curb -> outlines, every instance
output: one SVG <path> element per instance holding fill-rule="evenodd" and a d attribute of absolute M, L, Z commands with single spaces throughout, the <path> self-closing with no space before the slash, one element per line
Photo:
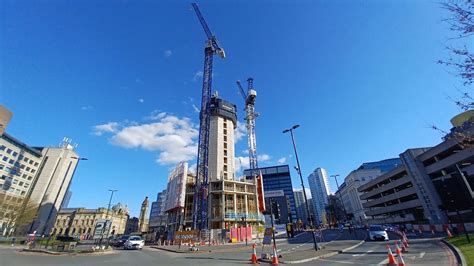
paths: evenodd
<path fill-rule="evenodd" d="M 19 251 L 23 252 L 40 253 L 42 253 L 52 255 L 67 255 L 67 253 L 62 253 L 51 251 L 35 249 L 27 249 L 25 248 Z"/>
<path fill-rule="evenodd" d="M 18 251 L 22 252 L 39 253 L 58 256 L 65 255 L 75 256 L 78 255 L 97 255 L 113 253 L 113 250 L 101 252 L 58 252 L 45 250 L 39 249 L 30 249 L 24 248 Z"/>
<path fill-rule="evenodd" d="M 288 261 L 280 260 L 280 263 L 283 264 L 296 264 L 309 262 L 315 260 L 322 258 L 330 257 L 338 254 L 343 253 L 358 247 L 363 244 L 365 243 L 365 239 L 363 240 L 362 240 L 358 243 L 354 245 L 344 249 L 324 254 L 306 259 L 295 261 Z M 271 260 L 261 259 L 259 259 L 259 261 L 264 262 L 270 262 L 271 264 Z"/>
<path fill-rule="evenodd" d="M 186 250 L 172 250 L 164 248 L 163 248 L 156 246 L 152 246 L 148 247 L 151 248 L 165 251 L 169 252 L 182 254 L 183 253 L 195 254 L 196 253 L 205 253 L 205 251 L 204 250 L 200 250 L 195 252 Z"/>
<path fill-rule="evenodd" d="M 460 250 L 455 246 L 450 243 L 444 239 L 441 239 L 442 244 L 443 243 L 449 248 L 456 258 L 458 265 L 462 266 L 467 265 L 467 263 L 464 256 Z"/>

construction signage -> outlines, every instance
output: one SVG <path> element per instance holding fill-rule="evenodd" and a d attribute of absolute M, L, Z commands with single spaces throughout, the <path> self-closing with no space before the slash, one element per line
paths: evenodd
<path fill-rule="evenodd" d="M 196 230 L 192 230 L 194 231 L 176 231 L 174 236 L 174 240 L 176 241 L 180 241 L 183 243 L 190 243 L 197 239 L 198 233 L 200 231 Z"/>
<path fill-rule="evenodd" d="M 262 244 L 267 245 L 271 244 L 272 236 L 272 228 L 265 228 L 264 237 Z"/>

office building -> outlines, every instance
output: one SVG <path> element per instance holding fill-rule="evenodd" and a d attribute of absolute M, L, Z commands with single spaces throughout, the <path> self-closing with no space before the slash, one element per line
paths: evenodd
<path fill-rule="evenodd" d="M 0 121 L 3 129 L 0 137 L 0 235 L 8 235 L 13 233 L 20 235 L 35 231 L 39 234 L 49 234 L 56 218 L 57 213 L 68 189 L 77 165 L 79 155 L 74 151 L 75 147 L 69 139 L 64 138 L 58 147 L 31 147 L 16 139 L 5 131 L 7 125 L 12 115 L 3 105 L 0 109 Z"/>
<path fill-rule="evenodd" d="M 104 239 L 108 233 L 109 236 L 124 234 L 126 226 L 129 209 L 124 205 L 119 203 L 115 205 L 107 212 L 107 208 L 90 209 L 82 208 L 67 208 L 59 210 L 56 221 L 53 226 L 51 234 L 56 235 L 73 236 L 82 239 L 91 239 L 93 235 L 97 223 L 106 219 L 110 219 L 111 223 L 110 232 L 104 232 Z"/>
<path fill-rule="evenodd" d="M 301 189 L 295 189 L 293 193 L 294 193 L 295 203 L 295 207 L 298 219 L 299 221 L 300 219 L 303 224 L 308 224 L 308 219 L 306 207 L 306 202 L 304 196 L 303 190 Z M 310 200 L 310 198 L 307 199 Z"/>
<path fill-rule="evenodd" d="M 410 149 L 400 154 L 402 165 L 393 170 L 382 175 L 359 188 L 366 215 L 371 217 L 373 222 L 396 223 L 422 223 L 435 224 L 467 222 L 474 222 L 474 216 L 472 210 L 474 196 L 472 182 L 474 174 L 474 148 L 473 144 L 474 126 L 474 109 L 455 116 L 451 121 L 453 125 L 451 132 L 444 137 L 441 143 L 431 148 Z"/>
<path fill-rule="evenodd" d="M 166 193 L 166 189 L 157 194 L 157 200 L 153 202 L 152 203 L 150 211 L 149 226 L 149 232 L 158 232 L 160 227 L 164 227 L 166 225 L 167 217 L 165 212 L 164 211 L 165 207 Z"/>
<path fill-rule="evenodd" d="M 72 196 L 72 191 L 68 190 L 65 195 L 62 203 L 61 204 L 60 209 L 67 208 L 68 208 L 69 203 Z"/>
<path fill-rule="evenodd" d="M 263 179 L 263 184 L 266 207 L 267 213 L 269 212 L 269 208 L 268 201 L 269 195 L 278 195 L 282 191 L 285 198 L 285 201 L 289 202 L 289 206 L 287 214 L 283 214 L 281 219 L 282 223 L 292 222 L 296 222 L 298 219 L 295 202 L 291 177 L 288 165 L 280 165 L 278 166 L 265 167 L 257 169 L 258 172 L 261 172 Z M 250 170 L 245 170 L 244 174 L 248 180 L 252 178 L 252 174 Z M 282 201 L 281 204 L 282 206 L 284 201 Z"/>
<path fill-rule="evenodd" d="M 329 186 L 328 177 L 326 170 L 322 168 L 318 168 L 308 176 L 308 180 L 312 197 L 312 199 L 315 209 L 315 224 L 321 224 L 323 221 L 325 209 L 328 203 L 328 195 L 330 192 Z"/>
<path fill-rule="evenodd" d="M 357 189 L 362 185 L 370 181 L 384 173 L 392 170 L 402 164 L 401 160 L 398 158 L 394 158 L 373 162 L 364 163 L 359 167 L 346 176 L 344 181 L 335 194 L 337 198 L 341 200 L 346 212 L 348 220 L 358 224 L 365 223 L 366 218 L 360 197 L 360 193 Z"/>

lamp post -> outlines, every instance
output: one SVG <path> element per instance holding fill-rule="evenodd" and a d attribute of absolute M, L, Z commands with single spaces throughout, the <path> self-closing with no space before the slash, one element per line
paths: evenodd
<path fill-rule="evenodd" d="M 106 214 L 106 220 L 105 224 L 104 229 L 107 229 L 108 219 L 108 218 L 110 207 L 114 192 L 119 191 L 115 189 L 109 189 L 108 191 L 112 192 L 111 193 L 109 200 L 108 206 Z M 99 243 L 99 247 L 101 246 L 103 238 L 103 230 L 101 233 L 101 237 Z M 108 238 L 110 228 L 109 227 L 106 234 L 106 238 Z M 108 245 L 108 240 L 107 242 L 107 247 Z"/>
<path fill-rule="evenodd" d="M 310 214 L 308 202 L 304 185 L 303 177 L 302 176 L 301 169 L 297 152 L 293 131 L 294 130 L 299 127 L 299 125 L 295 125 L 290 128 L 283 131 L 283 133 L 287 133 L 290 132 L 294 151 L 297 163 L 298 170 L 298 174 L 299 174 L 304 196 L 306 208 L 307 216 L 309 219 L 310 226 L 312 230 L 312 235 L 314 244 L 314 248 L 317 252 L 318 248 L 318 247 L 313 227 L 313 222 L 310 216 Z"/>

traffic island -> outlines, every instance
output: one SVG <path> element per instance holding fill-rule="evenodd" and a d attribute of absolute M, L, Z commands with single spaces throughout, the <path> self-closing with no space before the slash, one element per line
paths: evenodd
<path fill-rule="evenodd" d="M 451 250 L 455 255 L 457 260 L 460 265 L 474 265 L 474 234 L 469 234 L 470 240 L 470 244 L 467 240 L 465 235 L 459 235 L 455 237 L 447 239 L 441 241 L 446 244 Z"/>

